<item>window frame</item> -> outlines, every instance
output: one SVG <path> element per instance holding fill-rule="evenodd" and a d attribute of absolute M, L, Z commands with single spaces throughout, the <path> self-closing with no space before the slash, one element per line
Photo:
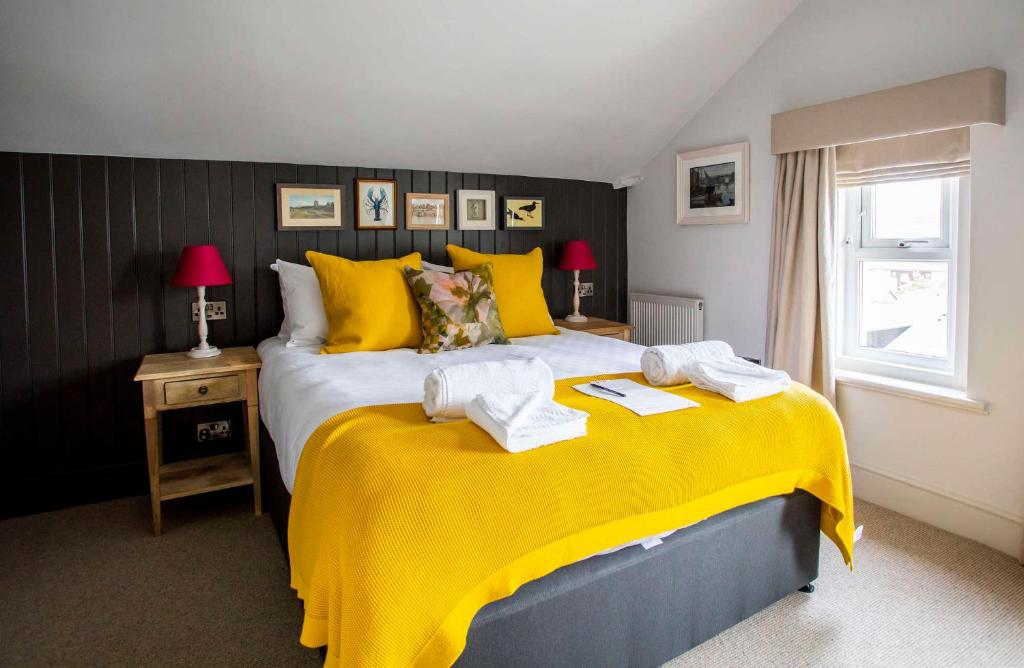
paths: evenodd
<path fill-rule="evenodd" d="M 874 189 L 871 185 L 841 187 L 839 200 L 841 231 L 841 267 L 839 273 L 838 343 L 836 359 L 838 369 L 960 389 L 966 386 L 968 285 L 969 176 L 943 178 L 940 215 L 941 236 L 925 239 L 888 239 L 873 237 Z M 919 354 L 867 348 L 859 343 L 861 309 L 860 288 L 861 262 L 873 260 L 906 261 L 931 261 L 948 263 L 947 358 L 941 359 Z"/>

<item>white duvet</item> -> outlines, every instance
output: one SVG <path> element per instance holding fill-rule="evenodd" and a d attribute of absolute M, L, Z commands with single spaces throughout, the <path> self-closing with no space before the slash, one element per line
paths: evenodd
<path fill-rule="evenodd" d="M 433 369 L 460 363 L 518 358 L 540 358 L 550 366 L 556 379 L 611 373 L 638 372 L 644 347 L 614 339 L 562 329 L 560 334 L 513 339 L 512 345 L 490 345 L 435 354 L 418 354 L 414 349 L 321 355 L 317 346 L 286 347 L 284 338 L 275 337 L 263 341 L 257 349 L 264 365 L 259 375 L 260 407 L 263 421 L 276 446 L 283 482 L 291 493 L 301 452 L 311 434 L 327 419 L 343 411 L 364 406 L 423 401 L 424 378 Z"/>

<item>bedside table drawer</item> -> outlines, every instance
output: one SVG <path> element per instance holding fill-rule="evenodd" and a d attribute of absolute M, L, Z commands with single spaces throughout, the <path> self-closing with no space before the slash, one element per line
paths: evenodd
<path fill-rule="evenodd" d="M 239 376 L 232 375 L 177 381 L 169 381 L 164 384 L 165 404 L 172 405 L 233 398 L 240 397 L 242 393 Z"/>

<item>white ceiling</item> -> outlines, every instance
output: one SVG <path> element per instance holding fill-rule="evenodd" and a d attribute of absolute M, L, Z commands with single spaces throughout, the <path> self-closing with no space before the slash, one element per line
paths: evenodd
<path fill-rule="evenodd" d="M 191 0 L 0 0 L 0 150 L 290 162 L 516 174 L 610 181 L 640 169 L 785 18 L 800 0 L 525 0 L 343 1 Z"/>

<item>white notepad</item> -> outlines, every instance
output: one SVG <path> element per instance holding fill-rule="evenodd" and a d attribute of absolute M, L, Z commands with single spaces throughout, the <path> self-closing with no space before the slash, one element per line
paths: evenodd
<path fill-rule="evenodd" d="M 595 381 L 601 385 L 627 395 L 623 398 L 603 391 L 587 383 L 573 386 L 576 390 L 588 395 L 608 400 L 624 407 L 641 416 L 645 416 L 695 407 L 701 405 L 696 402 L 678 395 L 646 386 L 627 379 L 616 379 Z"/>

